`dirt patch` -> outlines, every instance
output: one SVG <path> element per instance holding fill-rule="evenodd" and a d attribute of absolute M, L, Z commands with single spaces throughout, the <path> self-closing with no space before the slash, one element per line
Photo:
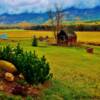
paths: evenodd
<path fill-rule="evenodd" d="M 26 85 L 22 85 L 18 83 L 17 84 L 18 77 L 16 77 L 14 82 L 10 82 L 6 81 L 3 77 L 3 75 L 4 74 L 0 73 L 0 91 L 1 91 L 10 96 L 17 95 L 19 95 L 23 97 L 24 98 L 27 96 L 31 96 L 36 98 L 41 96 L 43 90 L 51 86 L 51 82 L 48 81 L 43 84 L 40 86 L 35 86 L 35 87 L 31 85 L 27 84 Z"/>

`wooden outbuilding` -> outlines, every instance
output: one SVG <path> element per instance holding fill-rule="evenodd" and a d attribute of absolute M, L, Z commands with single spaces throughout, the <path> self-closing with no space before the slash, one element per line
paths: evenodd
<path fill-rule="evenodd" d="M 74 46 L 76 44 L 77 40 L 77 36 L 75 32 L 74 31 L 70 31 L 62 30 L 57 34 L 57 44 L 61 46 Z"/>

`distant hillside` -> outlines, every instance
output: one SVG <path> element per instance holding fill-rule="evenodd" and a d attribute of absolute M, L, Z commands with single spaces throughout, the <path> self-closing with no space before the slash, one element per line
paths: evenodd
<path fill-rule="evenodd" d="M 22 22 L 15 25 L 17 26 L 24 29 L 27 28 L 34 26 L 36 25 L 31 23 L 26 22 Z"/>
<path fill-rule="evenodd" d="M 47 13 L 23 13 L 21 14 L 16 14 L 10 15 L 12 14 L 6 14 L 0 15 L 0 23 L 3 24 L 14 24 L 22 22 L 27 22 L 36 24 L 40 24 L 43 23 L 48 20 L 48 16 Z"/>
<path fill-rule="evenodd" d="M 14 15 L 10 14 L 4 14 L 0 15 L 0 24 L 14 24 L 24 22 L 32 23 L 37 24 L 41 24 L 45 23 L 49 20 L 48 15 L 48 13 L 47 12 L 43 13 L 29 13 L 25 12 L 27 13 L 17 14 L 12 14 Z M 62 11 L 67 14 L 66 15 L 64 18 L 65 21 L 93 21 L 100 20 L 100 7 L 96 7 L 91 9 L 82 9 L 71 7 L 72 8 L 67 8 Z"/>
<path fill-rule="evenodd" d="M 72 8 L 65 9 L 62 11 L 66 12 L 67 16 L 66 15 L 65 20 L 76 21 L 74 20 L 78 21 L 76 20 L 87 21 L 93 21 L 100 20 L 100 7 L 99 6 L 94 8 L 88 9 L 80 9 L 72 7 Z"/>

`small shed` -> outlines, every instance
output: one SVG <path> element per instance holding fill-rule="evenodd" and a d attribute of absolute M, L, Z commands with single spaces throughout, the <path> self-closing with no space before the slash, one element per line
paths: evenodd
<path fill-rule="evenodd" d="M 75 32 L 74 31 L 70 31 L 62 30 L 57 34 L 57 44 L 63 46 L 71 46 L 75 45 L 77 41 L 77 37 Z"/>

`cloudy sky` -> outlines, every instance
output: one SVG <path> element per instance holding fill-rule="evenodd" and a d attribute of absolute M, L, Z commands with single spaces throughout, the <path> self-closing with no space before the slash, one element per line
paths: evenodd
<path fill-rule="evenodd" d="M 53 10 L 55 3 L 56 3 L 60 5 L 64 5 L 62 6 L 66 8 L 72 7 L 83 8 L 81 9 L 86 8 L 92 8 L 98 6 L 100 6 L 100 0 L 0 0 L 0 14 L 5 13 L 16 14 L 26 12 L 45 12 L 47 9 L 52 8 Z"/>

